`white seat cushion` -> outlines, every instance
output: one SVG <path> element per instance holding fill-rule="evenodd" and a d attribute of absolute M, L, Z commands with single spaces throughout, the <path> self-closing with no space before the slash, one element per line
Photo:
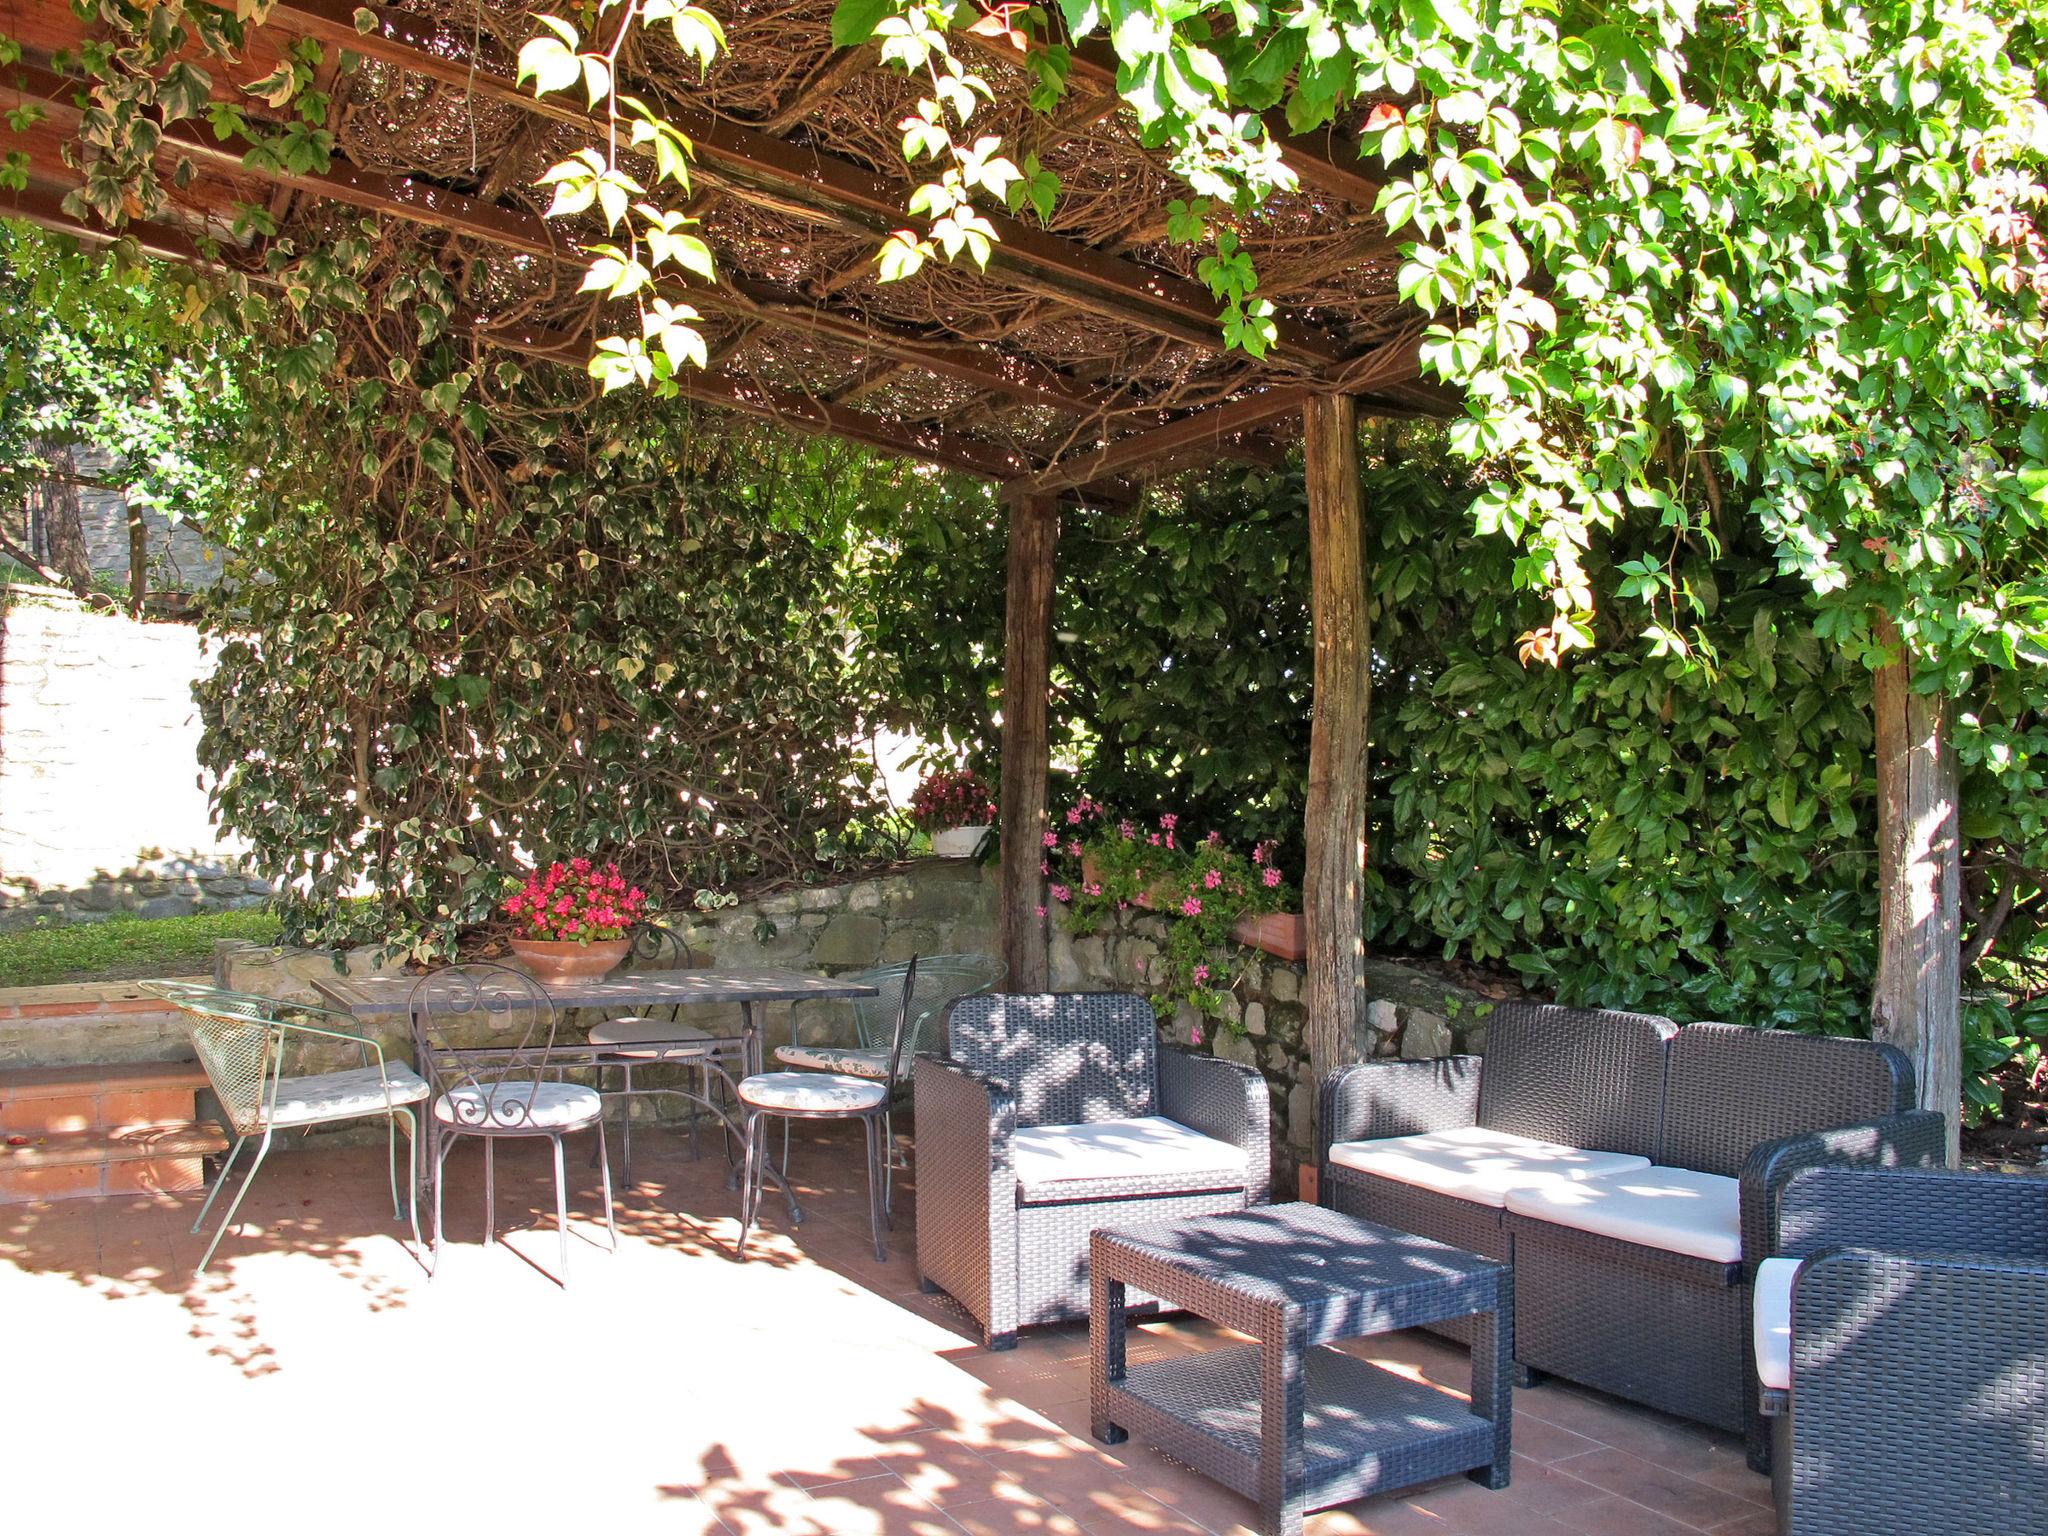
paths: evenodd
<path fill-rule="evenodd" d="M 1791 1309 L 1794 1282 L 1802 1260 L 1774 1256 L 1759 1263 L 1753 1290 L 1753 1341 L 1760 1384 L 1766 1388 L 1790 1390 Z"/>
<path fill-rule="evenodd" d="M 1650 1159 L 1638 1155 L 1584 1150 L 1476 1126 L 1467 1126 L 1398 1137 L 1333 1144 L 1328 1155 L 1333 1164 L 1492 1207 L 1503 1208 L 1510 1191 L 1650 1168 Z"/>
<path fill-rule="evenodd" d="M 384 1112 L 389 1106 L 410 1104 L 426 1098 L 431 1091 L 429 1085 L 404 1063 L 388 1063 L 381 1074 L 375 1066 L 279 1080 L 269 1124 L 279 1127 L 295 1126 Z"/>
<path fill-rule="evenodd" d="M 611 1048 L 612 1055 L 652 1059 L 690 1060 L 709 1054 L 712 1037 L 704 1030 L 671 1021 L 634 1016 L 626 1016 L 605 1021 L 591 1028 L 587 1039 L 592 1046 Z"/>
<path fill-rule="evenodd" d="M 887 1089 L 881 1082 L 840 1074 L 816 1072 L 774 1072 L 745 1077 L 738 1086 L 738 1095 L 743 1104 L 756 1108 L 814 1113 L 855 1113 L 879 1107 L 887 1100 Z"/>
<path fill-rule="evenodd" d="M 558 1082 L 535 1083 L 530 1079 L 513 1079 L 490 1087 L 466 1086 L 451 1090 L 438 1098 L 433 1109 L 438 1120 L 454 1126 L 544 1130 L 573 1129 L 600 1119 L 603 1102 L 593 1088 Z"/>
<path fill-rule="evenodd" d="M 1244 1150 L 1161 1117 L 1104 1120 L 1084 1125 L 1022 1127 L 1011 1134 L 1011 1156 L 1022 1200 L 1057 1200 L 1065 1187 L 1122 1180 L 1140 1182 L 1146 1191 L 1167 1188 L 1197 1190 L 1242 1187 L 1248 1164 Z"/>
<path fill-rule="evenodd" d="M 1510 1191 L 1505 1207 L 1510 1213 L 1718 1263 L 1734 1263 L 1741 1259 L 1739 1180 L 1666 1165 L 1579 1181 L 1561 1181 Z"/>
<path fill-rule="evenodd" d="M 865 1078 L 884 1079 L 888 1075 L 889 1049 L 815 1045 L 790 1045 L 777 1048 L 777 1060 L 788 1065 L 813 1070 L 846 1074 Z"/>

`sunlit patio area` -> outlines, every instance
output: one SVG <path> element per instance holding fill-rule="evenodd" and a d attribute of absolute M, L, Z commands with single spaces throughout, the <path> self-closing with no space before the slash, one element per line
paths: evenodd
<path fill-rule="evenodd" d="M 914 1189 L 900 1185 L 886 1265 L 873 1259 L 859 1136 L 838 1127 L 797 1138 L 792 1171 L 807 1219 L 791 1234 L 774 1203 L 744 1265 L 732 1257 L 738 1205 L 712 1144 L 693 1162 L 680 1136 L 636 1138 L 636 1186 L 618 1191 L 619 1253 L 606 1253 L 595 1173 L 575 1166 L 573 1284 L 556 1286 L 551 1173 L 544 1146 L 500 1149 L 498 1243 L 481 1247 L 481 1158 L 471 1146 L 448 1166 L 449 1243 L 440 1275 L 430 1280 L 389 1208 L 381 1146 L 279 1155 L 254 1188 L 209 1272 L 192 1278 L 205 1238 L 187 1232 L 199 1197 L 142 1196 L 15 1206 L 0 1214 L 0 1314 L 7 1318 L 8 1501 L 15 1510 L 72 1510 L 84 1529 L 198 1530 L 232 1509 L 276 1511 L 300 1530 L 389 1518 L 411 1528 L 587 1529 L 626 1532 L 956 1533 L 1233 1533 L 1257 1527 L 1254 1506 L 1137 1442 L 1105 1448 L 1089 1438 L 1087 1325 L 1031 1330 L 1013 1352 L 989 1353 L 949 1298 L 919 1294 L 914 1261 Z M 1745 1469 L 1740 1440 L 1554 1382 L 1515 1397 L 1513 1483 L 1494 1493 L 1460 1477 L 1309 1516 L 1319 1533 L 1740 1533 L 1772 1530 L 1769 1481 Z M 1372 1359 L 1459 1392 L 1468 1376 L 1464 1349 L 1419 1332 L 1364 1341 Z M 1221 1331 L 1183 1320 L 1142 1322 L 1131 1333 L 1132 1362 L 1212 1346 Z"/>

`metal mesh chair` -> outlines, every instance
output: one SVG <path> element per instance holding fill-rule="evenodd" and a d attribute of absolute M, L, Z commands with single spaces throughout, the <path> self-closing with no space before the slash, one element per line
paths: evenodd
<path fill-rule="evenodd" d="M 875 996 L 852 1000 L 856 1044 L 850 1046 L 826 1044 L 793 1044 L 777 1048 L 776 1060 L 789 1067 L 891 1081 L 891 1104 L 884 1114 L 883 1131 L 887 1163 L 885 1208 L 893 1209 L 893 1172 L 898 1165 L 893 1127 L 893 1099 L 902 1085 L 899 1074 L 890 1072 L 894 1030 L 904 1019 L 905 978 L 913 962 L 916 974 L 916 1000 L 908 1018 L 900 1059 L 914 1060 L 930 1022 L 940 1018 L 953 1000 L 990 991 L 1001 982 L 1005 968 L 1000 960 L 982 953 L 937 955 L 857 973 L 848 979 L 875 986 Z M 785 1120 L 782 1168 L 787 1173 L 789 1157 L 789 1125 Z"/>
<path fill-rule="evenodd" d="M 143 989 L 176 1005 L 185 1016 L 188 1035 L 235 1139 L 190 1229 L 197 1233 L 231 1175 L 245 1144 L 257 1141 L 253 1159 L 194 1272 L 204 1273 L 260 1169 L 278 1129 L 312 1130 L 315 1126 L 377 1116 L 387 1119 L 393 1216 L 409 1216 L 416 1245 L 422 1246 L 417 1217 L 418 1126 L 409 1106 L 429 1096 L 429 1085 L 405 1063 L 388 1063 L 378 1041 L 337 1024 L 353 1020 L 333 1010 L 181 981 L 159 980 L 142 982 Z M 323 1042 L 356 1048 L 357 1068 L 289 1076 L 285 1069 L 289 1055 Z M 402 1120 L 408 1139 L 407 1203 L 402 1208 L 398 1193 L 397 1130 Z"/>
<path fill-rule="evenodd" d="M 465 1135 L 482 1139 L 485 1155 L 486 1247 L 495 1240 L 495 1145 L 500 1139 L 544 1136 L 551 1141 L 563 1285 L 568 1277 L 568 1225 L 562 1136 L 597 1129 L 606 1224 L 613 1251 L 617 1245 L 607 1154 L 602 1133 L 603 1101 L 594 1088 L 566 1082 L 550 1063 L 559 1019 L 550 997 L 531 975 L 508 967 L 481 964 L 443 969 L 421 978 L 410 995 L 409 1014 L 419 1060 L 432 1083 L 435 1096 L 428 1122 L 430 1168 L 434 1194 L 434 1250 L 437 1268 L 443 1239 L 443 1167 L 454 1142 Z"/>
<path fill-rule="evenodd" d="M 766 1162 L 765 1119 L 774 1115 L 784 1120 L 860 1118 L 866 1135 L 872 1235 L 878 1263 L 888 1260 L 883 1226 L 893 1226 L 886 1199 L 887 1162 L 880 1140 L 913 1014 L 912 998 L 919 978 L 915 956 L 905 966 L 896 984 L 897 1014 L 884 1075 L 880 1078 L 810 1071 L 786 1071 L 751 1075 L 738 1084 L 738 1095 L 746 1120 L 746 1163 L 742 1177 L 742 1220 L 735 1252 L 745 1260 L 747 1237 L 760 1203 Z"/>
<path fill-rule="evenodd" d="M 606 1019 L 591 1027 L 587 1041 L 593 1049 L 598 1092 L 619 1104 L 622 1151 L 622 1179 L 632 1183 L 632 1100 L 667 1095 L 681 1098 L 689 1108 L 688 1126 L 692 1159 L 699 1155 L 699 1101 L 708 1100 L 717 1074 L 711 1069 L 720 1053 L 721 1042 L 704 1030 L 681 1022 L 682 1004 L 664 1010 L 656 1009 Z M 690 948 L 672 929 L 654 923 L 640 923 L 631 930 L 627 966 L 638 971 L 705 968 L 710 958 Z M 673 1066 L 698 1073 L 701 1094 L 666 1086 L 635 1086 L 634 1070 L 651 1066 Z M 617 1071 L 620 1086 L 607 1092 L 604 1087 L 606 1070 Z"/>

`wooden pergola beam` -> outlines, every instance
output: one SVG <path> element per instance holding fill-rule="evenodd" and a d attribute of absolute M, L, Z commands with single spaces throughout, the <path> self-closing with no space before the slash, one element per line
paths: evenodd
<path fill-rule="evenodd" d="M 662 110 L 693 142 L 699 169 L 744 200 L 760 200 L 778 210 L 808 209 L 840 226 L 879 236 L 906 224 L 903 187 L 857 164 L 732 123 L 686 101 L 663 99 Z M 1182 277 L 1089 247 L 999 213 L 988 214 L 999 240 L 989 268 L 1028 290 L 1055 293 L 1092 313 L 1213 351 L 1222 351 L 1216 304 L 1207 289 Z M 565 94 L 538 98 L 507 77 L 470 60 L 432 51 L 418 18 L 345 0 L 278 0 L 264 24 L 352 51 L 492 100 L 601 134 L 603 121 Z M 1279 360 L 1298 360 L 1311 371 L 1337 368 L 1347 360 L 1342 344 L 1316 328 L 1282 316 L 1277 322 Z M 357 15 L 373 19 L 369 32 L 357 31 Z"/>
<path fill-rule="evenodd" d="M 1287 126 L 1283 113 L 1271 110 L 1260 117 L 1265 133 L 1278 146 L 1280 157 L 1303 186 L 1372 210 L 1385 181 L 1368 170 L 1358 155 L 1332 132 L 1322 135 L 1297 134 Z M 1123 104 L 1117 93 L 1119 62 L 1112 48 L 1095 38 L 1069 44 L 1068 79 L 1108 93 L 1113 107 Z M 1045 40 L 1033 39 L 1022 51 L 1006 38 L 969 32 L 968 42 L 1020 68 L 1028 52 L 1043 52 L 1049 45 Z"/>
<path fill-rule="evenodd" d="M 1019 489 L 1050 494 L 1079 488 L 1133 469 L 1204 448 L 1220 453 L 1234 452 L 1233 438 L 1279 420 L 1298 417 L 1308 393 L 1297 388 L 1271 388 L 1190 415 L 1152 430 L 1130 434 L 1099 448 L 1069 457 L 1022 481 Z"/>

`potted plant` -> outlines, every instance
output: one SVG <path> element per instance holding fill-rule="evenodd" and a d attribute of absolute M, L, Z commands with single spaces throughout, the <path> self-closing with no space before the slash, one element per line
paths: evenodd
<path fill-rule="evenodd" d="M 1156 1002 L 1168 1007 L 1184 1001 L 1211 1017 L 1223 1014 L 1225 977 L 1215 974 L 1217 952 L 1233 941 L 1289 959 L 1302 958 L 1300 913 L 1290 911 L 1294 896 L 1274 862 L 1272 844 L 1261 842 L 1247 854 L 1228 846 L 1217 832 L 1192 841 L 1184 839 L 1177 815 L 1163 814 L 1153 827 L 1111 816 L 1100 803 L 1083 795 L 1045 834 L 1045 872 L 1053 900 L 1066 906 L 1075 929 L 1092 928 L 1108 915 L 1134 906 L 1159 912 L 1171 920 L 1160 956 L 1147 980 Z"/>
<path fill-rule="evenodd" d="M 645 892 L 627 882 L 615 862 L 597 866 L 589 858 L 579 857 L 532 875 L 502 905 L 517 927 L 509 942 L 514 955 L 543 983 L 601 977 L 621 963 L 630 949 L 629 931 L 646 910 Z"/>
<path fill-rule="evenodd" d="M 910 801 L 910 816 L 915 825 L 930 835 L 934 856 L 966 859 L 979 852 L 994 822 L 994 808 L 985 784 L 970 768 L 933 770 L 922 779 Z"/>

